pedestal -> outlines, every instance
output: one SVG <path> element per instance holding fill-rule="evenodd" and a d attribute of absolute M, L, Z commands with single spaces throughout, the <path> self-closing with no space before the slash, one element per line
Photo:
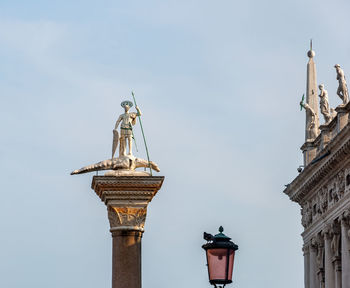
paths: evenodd
<path fill-rule="evenodd" d="M 338 133 L 347 125 L 349 120 L 348 113 L 348 106 L 339 105 L 335 110 L 336 110 L 337 114 L 337 133 Z"/>
<path fill-rule="evenodd" d="M 141 288 L 142 279 L 141 278 L 141 240 L 145 223 L 148 203 L 150 202 L 162 185 L 164 178 L 163 176 L 93 176 L 92 188 L 100 198 L 107 206 L 110 229 L 113 239 L 112 266 L 112 288 Z"/>
<path fill-rule="evenodd" d="M 309 141 L 309 140 L 305 142 L 300 149 L 303 151 L 304 161 L 304 166 L 306 166 L 315 158 L 317 149 L 314 144 L 313 141 Z"/>
<path fill-rule="evenodd" d="M 327 146 L 331 139 L 331 127 L 328 125 L 322 125 L 320 126 L 321 136 L 321 145 L 320 150 Z"/>

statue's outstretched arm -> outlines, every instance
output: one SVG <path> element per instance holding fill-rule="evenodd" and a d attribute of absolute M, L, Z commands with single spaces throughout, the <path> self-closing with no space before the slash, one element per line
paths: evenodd
<path fill-rule="evenodd" d="M 135 107 L 137 111 L 137 116 L 142 116 L 142 113 L 139 107 L 137 106 Z"/>

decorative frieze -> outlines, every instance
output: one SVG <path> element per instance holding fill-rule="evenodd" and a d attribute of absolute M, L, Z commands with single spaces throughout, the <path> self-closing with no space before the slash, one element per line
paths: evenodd
<path fill-rule="evenodd" d="M 333 206 L 342 199 L 345 194 L 345 190 L 347 194 L 350 189 L 346 189 L 346 183 L 345 170 L 343 169 L 337 173 L 335 177 L 328 182 L 328 184 L 319 189 L 319 191 L 309 200 L 305 202 L 301 209 L 302 218 L 301 221 L 304 228 L 308 228 L 311 224 L 323 215 Z"/>

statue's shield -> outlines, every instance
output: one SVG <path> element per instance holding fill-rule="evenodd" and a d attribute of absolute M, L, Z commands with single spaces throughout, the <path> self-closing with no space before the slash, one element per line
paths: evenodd
<path fill-rule="evenodd" d="M 118 131 L 117 130 L 113 130 L 113 136 L 112 151 L 112 160 L 113 158 L 115 153 L 118 145 L 119 135 Z"/>

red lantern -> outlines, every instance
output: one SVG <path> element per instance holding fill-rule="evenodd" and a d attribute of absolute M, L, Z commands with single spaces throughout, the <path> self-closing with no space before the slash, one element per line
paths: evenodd
<path fill-rule="evenodd" d="M 216 287 L 219 285 L 223 285 L 222 288 L 227 284 L 232 283 L 232 274 L 233 270 L 234 260 L 235 251 L 238 250 L 238 246 L 232 242 L 230 238 L 223 234 L 223 228 L 224 227 L 220 226 L 219 231 L 220 233 L 214 236 L 205 232 L 204 233 L 204 239 L 208 241 L 207 243 L 202 246 L 202 247 L 206 252 L 208 270 L 209 278 L 209 282 Z"/>

